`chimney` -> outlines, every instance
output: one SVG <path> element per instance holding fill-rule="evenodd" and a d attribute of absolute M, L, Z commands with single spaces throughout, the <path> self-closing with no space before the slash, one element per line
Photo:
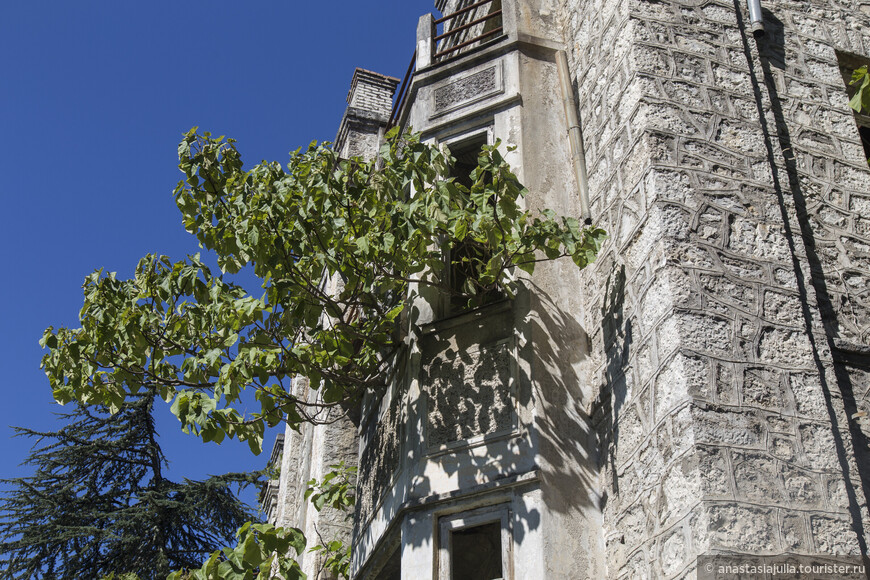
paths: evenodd
<path fill-rule="evenodd" d="M 354 73 L 347 99 L 348 105 L 340 126 L 335 142 L 335 148 L 341 157 L 347 158 L 357 156 L 368 160 L 375 156 L 380 145 L 380 136 L 390 117 L 393 97 L 399 81 L 398 79 L 363 69 L 357 68 Z"/>

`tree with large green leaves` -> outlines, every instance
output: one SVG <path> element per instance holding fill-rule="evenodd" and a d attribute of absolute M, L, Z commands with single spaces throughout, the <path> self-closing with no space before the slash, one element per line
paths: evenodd
<path fill-rule="evenodd" d="M 309 546 L 303 532 L 295 528 L 282 528 L 266 523 L 246 523 L 237 533 L 238 541 L 235 547 L 227 547 L 214 551 L 200 568 L 179 570 L 169 576 L 167 580 L 271 580 L 278 578 L 285 580 L 304 580 L 306 576 L 291 552 L 291 547 L 298 556 Z M 354 503 L 353 484 L 356 469 L 343 463 L 332 466 L 322 481 L 311 480 L 304 495 L 318 512 L 325 506 L 345 512 L 349 518 Z M 322 565 L 315 578 L 320 578 L 320 572 L 327 572 L 334 578 L 349 578 L 350 548 L 337 539 L 308 548 L 310 552 L 320 553 Z"/>
<path fill-rule="evenodd" d="M 216 255 L 219 272 L 212 271 L 198 254 L 181 261 L 150 255 L 141 260 L 130 280 L 95 271 L 85 282 L 80 329 L 47 329 L 41 343 L 49 349 L 42 362 L 58 402 L 101 403 L 116 411 L 127 396 L 151 389 L 171 404 L 183 427 L 210 442 L 238 436 L 259 453 L 265 425 L 315 423 L 324 407 L 352 408 L 363 392 L 387 386 L 403 343 L 396 328 L 415 288 L 426 287 L 445 293 L 462 293 L 470 307 L 495 291 L 510 297 L 516 292 L 516 267 L 530 273 L 538 261 L 569 257 L 580 269 L 593 261 L 606 233 L 547 210 L 536 216 L 520 207 L 525 191 L 496 146 L 484 147 L 468 188 L 450 177 L 450 152 L 393 131 L 376 160 L 341 159 L 329 145 L 312 143 L 306 150 L 292 153 L 288 166 L 266 161 L 246 171 L 234 141 L 189 131 L 179 146 L 180 168 L 185 176 L 174 192 L 187 230 Z M 461 246 L 475 245 L 479 251 L 461 253 L 472 282 L 458 289 L 448 283 L 444 255 Z M 288 383 L 296 375 L 306 376 L 322 396 L 316 401 L 297 399 Z M 255 295 L 228 276 L 248 267 L 262 284 Z M 247 416 L 235 409 L 245 389 L 252 389 L 260 408 Z M 328 279 L 340 281 L 334 292 L 327 288 Z"/>
<path fill-rule="evenodd" d="M 870 75 L 868 75 L 868 66 L 864 65 L 857 68 L 852 72 L 849 86 L 854 92 L 851 97 L 849 103 L 850 107 L 857 113 L 866 113 L 870 108 Z"/>
<path fill-rule="evenodd" d="M 254 476 L 245 473 L 216 476 L 200 481 L 173 482 L 164 475 L 166 461 L 158 443 L 153 414 L 154 393 L 145 391 L 122 404 L 117 413 L 111 414 L 105 409 L 81 406 L 59 417 L 66 423 L 60 430 L 45 433 L 17 427 L 18 434 L 38 440 L 26 462 L 35 468 L 34 475 L 2 482 L 8 487 L 0 504 L 0 577 L 16 579 L 97 579 L 108 573 L 137 574 L 141 580 L 163 578 L 173 569 L 198 565 L 216 546 L 231 541 L 237 528 L 255 516 L 234 494 L 231 484 L 253 482 Z"/>
<path fill-rule="evenodd" d="M 265 427 L 285 421 L 293 428 L 354 409 L 365 392 L 378 393 L 388 385 L 406 347 L 402 332 L 414 319 L 407 314 L 417 292 L 439 293 L 472 308 L 496 296 L 514 297 L 521 282 L 517 270 L 531 273 L 538 261 L 568 258 L 581 268 L 594 260 L 606 233 L 546 210 L 535 215 L 523 208 L 524 189 L 496 146 L 484 146 L 469 180 L 450 178 L 453 160 L 446 149 L 421 142 L 418 136 L 391 131 L 375 160 L 341 159 L 330 145 L 314 143 L 291 154 L 288 165 L 266 161 L 246 170 L 234 140 L 188 131 L 179 147 L 179 167 L 185 176 L 174 192 L 185 226 L 216 259 L 217 271 L 198 254 L 179 261 L 153 254 L 142 258 L 130 280 L 99 271 L 86 278 L 80 328 L 47 329 L 40 344 L 49 349 L 42 362 L 57 401 L 101 404 L 117 412 L 127 397 L 147 390 L 166 400 L 186 431 L 219 443 L 228 436 L 247 441 L 254 453 L 260 452 Z M 245 527 L 237 548 L 215 554 L 193 577 L 249 578 L 267 565 L 270 546 L 301 546 L 297 530 Z M 318 397 L 297 398 L 289 382 L 296 376 L 307 376 Z M 236 274 L 245 269 L 260 281 L 256 292 L 242 286 Z M 245 391 L 252 391 L 258 408 L 247 414 L 240 411 Z M 462 284 L 455 284 L 448 272 L 462 271 Z"/>

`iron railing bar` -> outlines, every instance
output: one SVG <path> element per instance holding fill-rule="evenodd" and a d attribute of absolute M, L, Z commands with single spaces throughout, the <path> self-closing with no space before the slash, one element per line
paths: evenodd
<path fill-rule="evenodd" d="M 407 95 L 408 85 L 408 81 L 415 67 L 417 54 L 415 50 L 407 70 L 400 87 L 396 102 L 391 113 L 388 123 L 387 128 L 392 128 L 395 122 Z"/>
<path fill-rule="evenodd" d="M 492 35 L 502 32 L 504 28 L 499 27 L 469 40 L 444 50 L 437 52 L 433 55 L 433 59 L 455 51 Z"/>
<path fill-rule="evenodd" d="M 482 17 L 474 20 L 464 25 L 454 28 L 447 32 L 434 37 L 434 41 L 438 41 L 442 39 L 486 21 L 502 14 L 502 10 L 498 10 Z"/>
<path fill-rule="evenodd" d="M 401 100 L 398 102 L 398 106 L 396 108 L 395 117 L 389 126 L 389 129 L 392 129 L 398 121 L 399 115 L 403 106 L 407 99 L 408 95 L 407 89 L 401 96 Z"/>
<path fill-rule="evenodd" d="M 469 11 L 481 6 L 492 2 L 494 0 L 482 0 L 475 3 L 436 20 L 434 22 L 436 25 L 444 22 L 459 15 L 463 14 Z"/>

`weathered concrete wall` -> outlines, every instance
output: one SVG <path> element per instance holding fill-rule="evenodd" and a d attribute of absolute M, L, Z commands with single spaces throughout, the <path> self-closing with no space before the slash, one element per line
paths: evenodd
<path fill-rule="evenodd" d="M 580 317 L 582 312 L 581 273 L 569 259 L 539 263 L 533 275 L 526 281 L 529 304 L 527 319 L 517 321 L 518 332 L 528 339 L 528 347 L 523 355 L 529 362 L 529 376 L 533 386 L 534 420 L 530 429 L 541 475 L 541 515 L 540 532 L 543 537 L 543 578 L 601 578 L 603 574 L 599 477 L 596 439 L 587 406 L 595 396 L 595 388 L 580 371 L 583 361 L 588 355 L 588 339 Z M 572 169 L 566 120 L 555 59 L 555 48 L 561 48 L 554 24 L 556 14 L 548 1 L 504 3 L 513 13 L 518 36 L 529 40 L 520 55 L 520 85 L 524 89 L 520 130 L 521 156 L 518 176 L 530 191 L 525 201 L 529 210 L 556 209 L 560 214 L 578 218 L 580 214 L 578 189 Z"/>
<path fill-rule="evenodd" d="M 357 68 L 354 72 L 347 98 L 348 106 L 341 121 L 334 145 L 335 149 L 342 158 L 359 157 L 369 159 L 375 156 L 381 144 L 382 131 L 389 119 L 392 107 L 392 98 L 398 84 L 398 79 L 363 69 Z"/>
<path fill-rule="evenodd" d="M 603 454 L 604 526 L 609 577 L 681 577 L 692 572 L 696 555 L 719 549 L 751 553 L 855 553 L 866 550 L 867 508 L 856 457 L 867 446 L 849 420 L 853 388 L 835 368 L 831 350 L 835 339 L 866 342 L 867 270 L 859 271 L 865 245 L 858 208 L 870 185 L 833 50 L 864 51 L 865 17 L 843 2 L 768 2 L 768 37 L 758 43 L 743 31 L 743 2 L 602 0 L 559 3 L 580 103 L 595 218 L 612 236 L 600 261 L 585 274 L 585 327 L 591 335 L 592 354 L 584 370 L 603 386 L 595 411 Z M 843 302 L 862 303 L 850 322 L 843 322 Z"/>
<path fill-rule="evenodd" d="M 313 427 L 306 425 L 297 431 L 285 426 L 284 443 L 284 449 L 280 465 L 280 471 L 278 503 L 274 524 L 278 526 L 285 526 L 298 527 L 302 525 L 303 517 L 303 495 L 306 488 L 306 484 L 310 479 L 310 468 L 308 464 L 309 452 Z M 293 395 L 307 401 L 308 395 L 308 379 L 300 377 L 293 381 Z"/>
<path fill-rule="evenodd" d="M 325 507 L 319 513 L 311 503 L 303 499 L 310 480 L 322 481 L 324 476 L 332 470 L 331 466 L 343 462 L 349 466 L 356 466 L 359 443 L 356 427 L 347 417 L 330 423 L 332 419 L 328 414 L 319 417 L 325 424 L 303 424 L 298 432 L 288 426 L 285 430 L 276 508 L 269 518 L 270 522 L 283 527 L 296 527 L 302 530 L 308 540 L 309 547 L 340 539 L 346 546 L 351 541 L 352 519 L 346 512 Z M 323 554 L 306 552 L 297 558 L 304 572 L 312 579 L 326 578 L 322 569 Z M 294 382 L 293 394 L 303 400 L 318 401 L 319 394 L 310 388 L 306 378 L 297 378 Z"/>
<path fill-rule="evenodd" d="M 352 422 L 345 418 L 335 422 L 314 427 L 310 449 L 310 458 L 309 477 L 319 482 L 331 471 L 331 467 L 342 462 L 348 466 L 356 466 L 359 446 L 356 427 Z M 318 512 L 312 503 L 302 499 L 302 509 L 305 510 L 303 530 L 311 546 L 328 543 L 338 539 L 348 546 L 351 540 L 353 523 L 351 513 L 326 507 Z M 327 578 L 321 570 L 323 557 L 322 553 L 313 553 L 307 552 L 300 560 L 304 572 L 312 579 Z"/>
<path fill-rule="evenodd" d="M 392 107 L 393 96 L 398 79 L 363 69 L 357 68 L 352 79 L 347 99 L 348 105 L 354 108 L 379 113 L 389 113 Z"/>
<path fill-rule="evenodd" d="M 354 571 L 367 578 L 379 569 L 379 559 L 401 544 L 402 578 L 425 578 L 431 573 L 447 578 L 437 562 L 448 549 L 438 532 L 452 518 L 484 508 L 510 512 L 509 552 L 505 562 L 517 577 L 535 577 L 541 573 L 554 578 L 599 578 L 603 572 L 595 435 L 584 405 L 594 399 L 593 389 L 576 372 L 588 342 L 579 322 L 579 273 L 569 261 L 541 265 L 532 277 L 523 276 L 521 298 L 463 314 L 444 311 L 437 296 L 418 296 L 411 305 L 416 317 L 409 341 L 410 354 L 405 383 L 381 409 L 379 425 L 365 428 L 362 470 L 371 463 L 371 476 L 361 477 L 358 528 L 355 538 Z M 479 139 L 502 140 L 504 154 L 531 192 L 525 201 L 530 209 L 557 208 L 563 213 L 578 216 L 579 206 L 568 150 L 566 122 L 556 73 L 555 50 L 560 46 L 552 10 L 543 10 L 545 3 L 529 2 L 521 7 L 506 3 L 506 39 L 501 43 L 416 73 L 408 121 L 427 140 L 450 147 Z M 393 425 L 395 396 L 402 397 L 404 430 Z M 370 453 L 374 441 L 386 443 Z M 400 461 L 392 461 L 397 444 Z"/>

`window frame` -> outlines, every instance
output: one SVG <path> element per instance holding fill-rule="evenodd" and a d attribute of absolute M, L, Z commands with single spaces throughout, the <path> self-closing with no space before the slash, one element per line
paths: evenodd
<path fill-rule="evenodd" d="M 452 580 L 452 558 L 453 552 L 452 535 L 454 531 L 464 530 L 496 522 L 500 524 L 500 539 L 502 567 L 502 575 L 501 580 L 513 580 L 511 512 L 509 503 L 502 503 L 443 516 L 438 518 L 438 543 L 436 549 L 436 559 L 438 566 L 436 577 L 440 580 Z"/>
<path fill-rule="evenodd" d="M 490 146 L 494 144 L 494 125 L 490 122 L 485 125 L 478 126 L 436 140 L 437 146 L 446 148 L 453 157 L 453 150 L 459 150 L 477 144 Z M 451 289 L 449 293 L 442 292 L 436 311 L 436 319 L 442 319 L 462 314 L 475 309 L 454 304 L 454 286 L 452 260 L 451 252 L 444 248 L 443 253 L 445 264 L 446 286 Z M 477 307 L 487 306 L 490 302 Z"/>

